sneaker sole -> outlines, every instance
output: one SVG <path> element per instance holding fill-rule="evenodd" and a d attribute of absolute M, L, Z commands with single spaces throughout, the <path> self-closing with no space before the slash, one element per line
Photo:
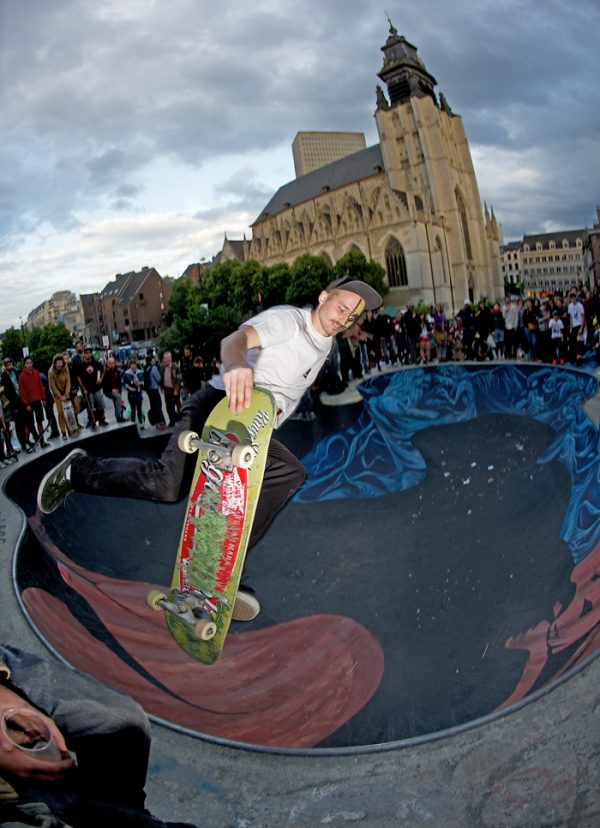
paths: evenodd
<path fill-rule="evenodd" d="M 237 621 L 250 621 L 255 619 L 260 612 L 260 605 L 257 599 L 247 593 L 241 593 L 242 597 L 240 599 L 240 593 L 236 598 L 232 615 L 232 620 Z"/>
<path fill-rule="evenodd" d="M 77 448 L 68 453 L 63 461 L 50 469 L 41 481 L 38 488 L 36 501 L 38 508 L 42 514 L 50 514 L 58 508 L 60 504 L 58 504 L 53 509 L 47 510 L 42 507 L 41 498 L 41 494 L 50 477 L 56 473 L 58 467 L 64 464 L 66 460 L 80 456 L 85 456 L 88 454 L 82 449 Z"/>

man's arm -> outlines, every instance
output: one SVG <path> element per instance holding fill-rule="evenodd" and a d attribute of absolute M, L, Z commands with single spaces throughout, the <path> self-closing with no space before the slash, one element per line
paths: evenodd
<path fill-rule="evenodd" d="M 0 769 L 24 778 L 37 779 L 52 782 L 62 779 L 67 771 L 74 765 L 73 761 L 68 753 L 64 739 L 60 731 L 50 718 L 45 717 L 52 732 L 55 743 L 64 758 L 58 761 L 54 760 L 45 760 L 33 757 L 13 745 L 0 730 Z M 0 685 L 0 717 L 10 708 L 25 708 L 36 710 L 21 697 L 15 693 L 7 686 Z"/>
<path fill-rule="evenodd" d="M 237 413 L 250 406 L 253 383 L 253 370 L 247 366 L 247 352 L 252 348 L 261 348 L 261 341 L 257 330 L 251 326 L 245 326 L 221 340 L 221 358 L 224 368 L 224 373 L 223 377 L 228 404 L 231 411 Z"/>

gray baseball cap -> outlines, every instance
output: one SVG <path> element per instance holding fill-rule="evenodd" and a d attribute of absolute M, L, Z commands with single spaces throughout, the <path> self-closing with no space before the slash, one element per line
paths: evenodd
<path fill-rule="evenodd" d="M 349 291 L 358 295 L 365 301 L 365 310 L 373 310 L 381 306 L 383 302 L 382 298 L 379 293 L 363 281 L 347 276 L 335 280 L 326 287 L 327 292 L 337 289 Z"/>

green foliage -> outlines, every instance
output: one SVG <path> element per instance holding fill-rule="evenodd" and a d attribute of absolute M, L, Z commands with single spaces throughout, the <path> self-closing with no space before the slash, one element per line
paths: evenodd
<path fill-rule="evenodd" d="M 363 253 L 356 249 L 351 249 L 341 258 L 336 263 L 333 269 L 335 279 L 347 276 L 361 280 L 372 286 L 383 297 L 387 291 L 384 279 L 385 275 L 384 268 L 380 265 L 372 260 L 367 260 Z"/>
<path fill-rule="evenodd" d="M 221 339 L 239 327 L 241 322 L 263 309 L 285 303 L 301 307 L 308 305 L 314 306 L 321 291 L 335 278 L 348 274 L 364 280 L 381 293 L 385 293 L 383 268 L 371 261 L 367 261 L 360 251 L 352 250 L 342 258 L 335 268 L 331 268 L 323 258 L 306 254 L 297 258 L 291 266 L 283 262 L 268 267 L 250 259 L 243 263 L 233 260 L 222 262 L 206 270 L 199 287 L 189 279 L 176 281 L 171 297 L 166 327 L 156 340 L 159 353 L 169 350 L 180 351 L 185 344 L 190 344 L 195 352 L 209 359 L 219 354 Z"/>
<path fill-rule="evenodd" d="M 22 365 L 23 359 L 22 353 L 24 344 L 29 348 L 29 353 L 36 367 L 46 374 L 55 355 L 60 352 L 64 352 L 67 348 L 72 347 L 72 337 L 63 323 L 48 324 L 44 327 L 34 327 L 31 331 L 10 329 L 5 334 L 2 341 L 2 354 L 3 358 L 10 356 L 16 360 L 18 365 Z"/>
<path fill-rule="evenodd" d="M 63 323 L 50 324 L 42 328 L 35 327 L 29 334 L 29 342 L 30 354 L 36 367 L 46 374 L 51 364 L 55 354 L 64 352 L 67 348 L 72 347 L 73 340 L 71 335 Z"/>
<path fill-rule="evenodd" d="M 314 306 L 318 296 L 333 278 L 333 271 L 323 258 L 305 254 L 296 259 L 290 267 L 290 278 L 289 285 L 286 291 L 285 299 L 286 303 L 302 307 L 308 305 Z"/>
<path fill-rule="evenodd" d="M 3 359 L 9 357 L 15 360 L 17 364 L 22 362 L 22 352 L 23 346 L 27 342 L 25 333 L 25 343 L 24 342 L 24 335 L 22 331 L 11 327 L 4 334 L 2 338 L 1 350 Z"/>

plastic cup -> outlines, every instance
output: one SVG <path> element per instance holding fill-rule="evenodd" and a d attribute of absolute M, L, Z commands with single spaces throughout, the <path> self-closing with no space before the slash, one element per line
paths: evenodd
<path fill-rule="evenodd" d="M 3 734 L 13 745 L 31 756 L 47 761 L 62 759 L 61 753 L 54 742 L 53 736 L 47 722 L 41 714 L 28 708 L 11 708 L 4 713 L 1 724 Z"/>

